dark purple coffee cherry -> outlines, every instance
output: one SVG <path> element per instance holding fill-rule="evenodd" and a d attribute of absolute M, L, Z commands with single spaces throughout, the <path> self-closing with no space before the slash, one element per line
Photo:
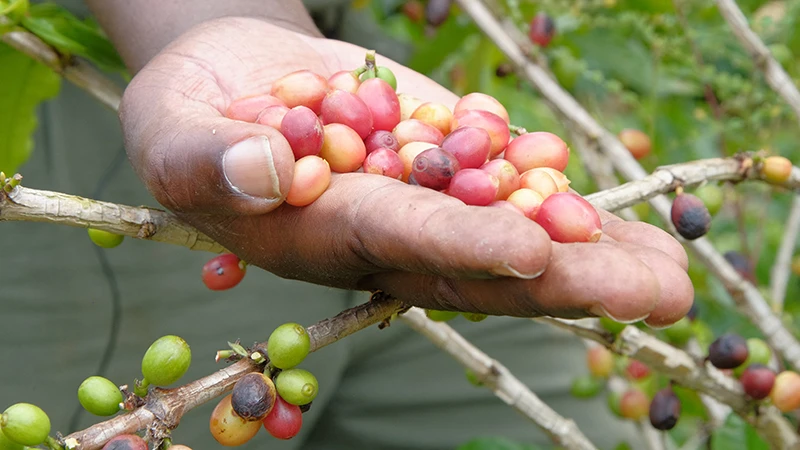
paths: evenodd
<path fill-rule="evenodd" d="M 684 238 L 688 240 L 693 240 L 703 236 L 709 231 L 711 223 L 711 216 L 706 206 L 701 199 L 692 194 L 682 193 L 677 196 L 673 202 L 671 212 L 671 219 L 679 234 Z"/>
<path fill-rule="evenodd" d="M 651 425 L 658 430 L 669 430 L 675 427 L 680 417 L 681 411 L 681 404 L 679 399 L 670 386 L 657 392 L 652 399 L 650 404 L 649 417 Z"/>
<path fill-rule="evenodd" d="M 742 336 L 734 333 L 726 333 L 717 338 L 709 347 L 708 354 L 708 359 L 716 368 L 723 369 L 733 369 L 739 366 L 745 362 L 748 356 L 749 352 L 746 341 Z"/>

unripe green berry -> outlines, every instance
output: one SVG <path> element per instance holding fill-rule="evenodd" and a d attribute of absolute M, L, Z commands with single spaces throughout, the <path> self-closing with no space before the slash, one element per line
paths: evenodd
<path fill-rule="evenodd" d="M 465 374 L 467 379 L 470 383 L 471 384 L 477 387 L 479 387 L 483 386 L 483 381 L 482 383 L 475 372 L 469 369 L 466 369 Z"/>
<path fill-rule="evenodd" d="M 0 429 L 0 450 L 24 450 L 28 447 L 26 447 L 11 440 L 3 433 L 2 429 Z"/>
<path fill-rule="evenodd" d="M 447 311 L 426 309 L 425 312 L 427 317 L 431 320 L 439 322 L 444 322 L 449 321 L 457 317 L 460 314 L 456 311 Z"/>
<path fill-rule="evenodd" d="M 395 90 L 397 89 L 397 81 L 396 77 L 390 69 L 384 66 L 378 66 L 376 71 L 377 73 L 377 78 L 379 78 L 386 82 Z M 372 70 L 368 70 L 361 76 L 361 81 L 363 81 L 371 78 L 375 78 L 375 74 Z"/>
<path fill-rule="evenodd" d="M 282 369 L 289 369 L 298 365 L 306 358 L 310 351 L 310 337 L 304 327 L 296 323 L 285 323 L 276 328 L 269 337 L 267 347 L 267 351 L 270 362 L 274 367 Z"/>
<path fill-rule="evenodd" d="M 51 423 L 47 414 L 40 407 L 27 403 L 17 403 L 5 410 L 0 418 L 0 428 L 8 439 L 19 444 L 29 446 L 36 446 L 45 442 L 51 430 Z"/>
<path fill-rule="evenodd" d="M 664 330 L 664 334 L 671 343 L 677 346 L 683 346 L 693 337 L 694 333 L 691 320 L 687 317 L 684 317 L 680 320 Z"/>
<path fill-rule="evenodd" d="M 721 187 L 715 184 L 707 184 L 695 190 L 694 194 L 701 199 L 712 216 L 716 215 L 722 207 L 724 202 L 724 193 Z"/>
<path fill-rule="evenodd" d="M 480 322 L 486 319 L 488 316 L 487 314 L 477 313 L 462 313 L 462 316 L 467 320 L 471 322 Z"/>
<path fill-rule="evenodd" d="M 585 374 L 575 378 L 571 386 L 571 394 L 577 398 L 591 398 L 597 395 L 605 385 L 605 380 L 593 376 L 589 374 Z"/>
<path fill-rule="evenodd" d="M 120 409 L 119 403 L 123 402 L 122 394 L 118 387 L 112 382 L 104 377 L 96 376 L 91 376 L 82 382 L 78 390 L 78 399 L 82 406 L 89 412 L 98 416 L 110 416 L 116 414 Z"/>
<path fill-rule="evenodd" d="M 88 234 L 91 240 L 98 246 L 104 248 L 113 248 L 119 246 L 124 240 L 125 235 L 119 235 L 102 230 L 88 228 Z"/>
<path fill-rule="evenodd" d="M 739 376 L 746 370 L 746 368 L 752 364 L 760 364 L 768 366 L 772 356 L 772 351 L 768 344 L 764 340 L 757 338 L 747 338 L 746 343 L 748 350 L 748 356 L 744 363 L 738 367 L 734 369 L 734 375 Z"/>
<path fill-rule="evenodd" d="M 142 362 L 142 373 L 145 379 L 149 384 L 157 386 L 167 386 L 179 380 L 187 371 L 191 363 L 191 351 L 187 342 L 180 337 L 172 335 L 167 335 L 158 339 L 149 347 L 144 356 Z"/>
<path fill-rule="evenodd" d="M 319 389 L 316 377 L 309 371 L 297 368 L 281 371 L 275 379 L 275 385 L 279 396 L 284 399 L 287 403 L 300 406 L 310 403 L 316 398 Z"/>
<path fill-rule="evenodd" d="M 626 324 L 615 321 L 612 319 L 601 317 L 599 321 L 602 327 L 608 331 L 614 334 L 618 334 L 624 330 L 627 325 Z"/>

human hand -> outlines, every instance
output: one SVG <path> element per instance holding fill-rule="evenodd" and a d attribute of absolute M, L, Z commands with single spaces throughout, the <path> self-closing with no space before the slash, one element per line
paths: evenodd
<path fill-rule="evenodd" d="M 127 147 L 133 166 L 156 200 L 248 262 L 280 276 L 340 288 L 364 290 L 382 289 L 407 303 L 422 307 L 515 316 L 549 315 L 574 318 L 607 314 L 623 322 L 644 319 L 652 326 L 666 326 L 682 318 L 691 306 L 694 291 L 686 272 L 688 263 L 684 249 L 669 234 L 649 224 L 624 221 L 602 210 L 604 236 L 598 243 L 555 244 L 537 223 L 501 208 L 472 207 L 444 194 L 385 177 L 357 173 L 335 174 L 327 191 L 311 205 L 299 208 L 283 203 L 293 175 L 294 154 L 278 131 L 266 126 L 227 119 L 224 114 L 232 100 L 269 92 L 271 82 L 290 72 L 306 68 L 324 76 L 363 65 L 365 49 L 345 43 L 301 35 L 255 19 L 226 18 L 199 25 L 173 42 L 136 75 L 125 92 L 120 113 Z M 390 67 L 398 77 L 398 91 L 453 106 L 459 98 L 424 76 L 381 57 L 380 64 Z"/>

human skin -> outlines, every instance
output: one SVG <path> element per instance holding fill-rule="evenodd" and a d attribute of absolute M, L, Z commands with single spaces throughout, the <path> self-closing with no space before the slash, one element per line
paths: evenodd
<path fill-rule="evenodd" d="M 223 115 L 233 100 L 269 92 L 271 83 L 286 73 L 306 68 L 325 76 L 362 65 L 366 49 L 319 36 L 300 2 L 231 1 L 217 2 L 87 0 L 135 76 L 126 90 L 119 112 L 126 146 L 133 167 L 157 201 L 253 265 L 284 277 L 343 289 L 382 290 L 414 306 L 527 317 L 545 314 L 570 318 L 606 315 L 622 321 L 644 320 L 653 327 L 665 327 L 686 315 L 695 294 L 687 274 L 688 259 L 682 246 L 663 230 L 642 222 L 626 222 L 602 210 L 604 236 L 599 243 L 560 244 L 551 241 L 545 231 L 534 222 L 504 209 L 467 206 L 447 195 L 384 177 L 357 173 L 335 174 L 327 191 L 311 205 L 299 209 L 283 202 L 291 182 L 294 160 L 290 147 L 278 131 L 266 126 L 231 120 Z M 458 97 L 426 77 L 378 55 L 381 64 L 390 67 L 398 77 L 398 91 L 453 107 Z"/>

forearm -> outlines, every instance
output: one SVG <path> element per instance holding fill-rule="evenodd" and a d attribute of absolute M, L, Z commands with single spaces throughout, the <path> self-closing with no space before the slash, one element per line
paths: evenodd
<path fill-rule="evenodd" d="M 311 35 L 321 35 L 301 0 L 227 0 L 223 1 L 157 0 L 84 0 L 116 47 L 131 72 L 135 73 L 169 43 L 190 28 L 205 21 L 226 16 L 258 17 L 292 30 Z"/>

